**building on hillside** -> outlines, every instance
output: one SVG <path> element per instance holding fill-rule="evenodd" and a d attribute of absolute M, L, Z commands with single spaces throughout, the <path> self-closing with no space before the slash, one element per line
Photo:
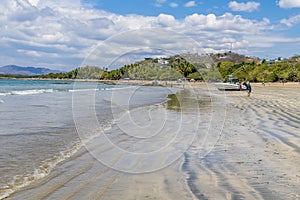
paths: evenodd
<path fill-rule="evenodd" d="M 284 60 L 280 57 L 278 57 L 278 58 L 266 60 L 268 65 L 272 65 L 279 62 L 282 62 Z"/>
<path fill-rule="evenodd" d="M 159 58 L 158 61 L 159 64 L 166 65 L 164 64 L 169 64 L 169 59 L 167 58 Z"/>

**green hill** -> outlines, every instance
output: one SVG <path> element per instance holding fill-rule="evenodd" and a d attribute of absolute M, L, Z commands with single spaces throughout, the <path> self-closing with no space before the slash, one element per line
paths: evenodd
<path fill-rule="evenodd" d="M 271 64 L 264 60 L 260 63 L 260 59 L 248 57 L 234 53 L 225 53 L 221 54 L 215 54 L 210 56 L 193 54 L 176 55 L 165 58 L 147 58 L 132 64 L 126 65 L 114 70 L 108 70 L 108 69 L 95 66 L 88 66 L 76 69 L 70 72 L 64 73 L 53 73 L 46 75 L 41 75 L 40 78 L 73 79 L 89 79 L 112 80 L 124 79 L 147 80 L 166 80 L 189 79 L 211 81 L 221 80 L 225 81 L 228 75 L 232 75 L 243 81 L 249 80 L 255 82 L 274 82 L 283 80 L 290 81 L 296 81 L 300 80 L 300 56 L 297 55 L 287 59 L 283 59 L 277 62 Z"/>

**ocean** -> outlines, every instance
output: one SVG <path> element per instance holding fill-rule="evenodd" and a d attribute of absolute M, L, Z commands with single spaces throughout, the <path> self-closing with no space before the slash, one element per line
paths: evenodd
<path fill-rule="evenodd" d="M 143 124 L 148 122 L 148 114 L 144 114 L 138 109 L 143 108 L 149 113 L 153 111 L 157 116 L 166 115 L 164 110 L 159 108 L 162 102 L 166 102 L 168 94 L 173 94 L 179 90 L 175 88 L 159 87 L 148 87 L 124 85 L 110 85 L 94 82 L 77 82 L 61 80 L 12 80 L 0 79 L 0 195 L 0 199 L 4 198 L 16 191 L 38 180 L 48 176 L 60 163 L 68 159 L 84 146 L 89 149 L 87 142 L 93 140 L 100 140 L 106 130 L 111 132 L 115 130 L 116 123 L 124 132 L 135 134 L 141 130 L 137 129 L 129 129 L 134 125 L 123 123 L 117 123 L 124 117 L 130 121 L 135 121 L 129 117 L 137 116 L 138 122 L 134 127 L 145 128 Z M 128 115 L 129 111 L 133 111 L 135 115 Z"/>

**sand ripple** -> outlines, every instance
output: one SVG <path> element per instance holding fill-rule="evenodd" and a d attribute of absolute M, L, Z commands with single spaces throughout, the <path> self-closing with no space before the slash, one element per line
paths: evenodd
<path fill-rule="evenodd" d="M 13 195 L 10 199 L 300 199 L 300 175 L 300 136 L 299 132 L 300 120 L 300 87 L 291 88 L 285 87 L 254 87 L 252 95 L 249 99 L 244 92 L 226 92 L 227 102 L 220 102 L 226 105 L 226 118 L 221 137 L 210 153 L 204 157 L 199 156 L 199 148 L 193 145 L 175 162 L 171 165 L 158 171 L 135 175 L 116 171 L 103 165 L 84 149 L 82 149 L 68 161 L 64 162 L 46 178 L 39 181 Z M 112 134 L 111 139 L 124 148 L 130 150 L 136 142 L 125 135 L 119 134 Z M 160 156 L 148 161 L 138 157 L 128 163 L 127 168 L 134 168 L 141 163 L 154 166 L 159 162 L 165 162 L 166 157 Z M 100 141 L 90 147 L 92 151 L 110 155 L 112 149 L 108 148 Z M 123 154 L 113 155 L 110 161 L 112 166 L 122 160 Z M 216 95 L 222 95 L 216 91 Z"/>

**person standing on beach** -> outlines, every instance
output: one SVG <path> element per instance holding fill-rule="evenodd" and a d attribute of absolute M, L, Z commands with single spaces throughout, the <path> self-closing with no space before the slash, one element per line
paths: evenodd
<path fill-rule="evenodd" d="M 247 87 L 248 95 L 249 98 L 251 93 L 252 88 L 250 83 L 248 80 L 246 86 Z"/>

